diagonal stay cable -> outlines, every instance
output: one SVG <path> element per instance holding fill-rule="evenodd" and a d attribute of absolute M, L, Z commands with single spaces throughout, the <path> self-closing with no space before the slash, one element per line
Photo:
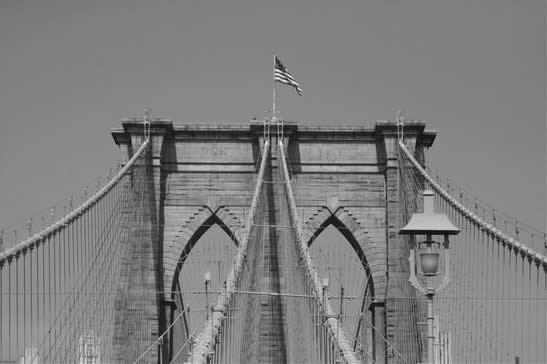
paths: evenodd
<path fill-rule="evenodd" d="M 321 284 L 316 270 L 313 265 L 311 256 L 308 248 L 303 241 L 302 230 L 299 220 L 289 175 L 283 143 L 280 139 L 278 142 L 278 148 L 280 155 L 280 159 L 285 187 L 289 202 L 289 211 L 295 227 L 297 241 L 300 252 L 302 256 L 303 263 L 312 281 L 312 290 L 318 302 L 321 302 Z M 333 311 L 329 302 L 324 302 L 323 309 L 328 318 L 326 324 L 334 338 L 337 347 L 342 355 L 342 359 L 348 363 L 359 363 L 357 357 L 345 335 L 344 331 L 339 321 Z"/>
<path fill-rule="evenodd" d="M 217 307 L 221 307 L 225 309 L 228 305 L 236 288 L 237 281 L 245 263 L 245 257 L 249 246 L 251 226 L 255 223 L 258 200 L 263 187 L 263 182 L 267 157 L 269 153 L 269 145 L 270 141 L 266 140 L 263 147 L 263 152 L 257 180 L 246 224 L 247 226 L 247 231 L 246 235 L 238 249 L 230 271 L 226 280 L 226 290 L 218 296 Z M 193 349 L 188 360 L 196 364 L 206 363 L 209 349 L 213 347 L 221 325 L 224 316 L 222 312 L 215 311 L 211 315 L 210 319 L 206 320 L 203 329 L 198 335 L 196 339 L 196 344 Z"/>
<path fill-rule="evenodd" d="M 399 148 L 403 151 L 404 155 L 429 183 L 432 188 L 444 199 L 464 216 L 499 239 L 524 256 L 547 268 L 547 257 L 526 246 L 515 239 L 510 237 L 495 227 L 486 222 L 463 205 L 452 196 L 439 184 L 432 178 L 412 155 L 401 141 L 399 141 Z"/>
<path fill-rule="evenodd" d="M 96 265 L 96 260 L 99 258 L 101 250 L 106 249 L 111 250 L 112 246 L 113 245 L 107 246 L 108 241 L 103 238 L 104 232 L 114 224 L 114 220 L 109 220 L 108 224 L 104 226 L 99 238 L 102 243 L 99 248 L 92 257 L 93 261 L 89 266 L 87 271 L 80 274 L 78 280 L 72 285 L 79 288 L 75 291 L 71 292 L 69 297 L 64 302 L 62 306 L 58 310 L 48 331 L 48 334 L 51 333 L 51 328 L 58 323 L 65 308 L 68 309 L 69 314 L 78 309 L 76 306 L 76 301 L 81 299 L 81 294 L 91 276 L 90 272 Z M 127 201 L 123 199 L 115 202 L 112 215 L 123 209 L 126 205 Z M 38 352 L 41 351 L 46 339 L 44 336 L 43 342 L 39 345 Z M 56 333 L 55 338 L 59 337 L 60 333 Z M 84 209 L 82 212 L 83 215 L 87 210 Z"/>
<path fill-rule="evenodd" d="M 6 250 L 0 253 L 0 264 L 6 262 L 10 258 L 16 257 L 19 254 L 24 250 L 34 246 L 46 237 L 55 233 L 78 218 L 88 209 L 95 204 L 102 198 L 115 186 L 134 164 L 149 144 L 149 139 L 145 140 L 137 151 L 124 167 L 119 171 L 117 175 L 113 178 L 102 188 L 98 191 L 86 201 L 79 206 L 70 213 L 26 240 L 13 247 Z"/>

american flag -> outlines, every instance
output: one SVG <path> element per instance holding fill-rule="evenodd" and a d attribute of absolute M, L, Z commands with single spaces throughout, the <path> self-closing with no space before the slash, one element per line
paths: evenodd
<path fill-rule="evenodd" d="M 295 87 L 297 93 L 301 96 L 302 94 L 302 89 L 300 86 L 288 71 L 281 61 L 275 56 L 275 74 L 274 81 L 289 85 Z"/>

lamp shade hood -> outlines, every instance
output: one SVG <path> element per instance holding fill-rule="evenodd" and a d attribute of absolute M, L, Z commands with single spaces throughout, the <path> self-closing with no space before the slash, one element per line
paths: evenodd
<path fill-rule="evenodd" d="M 412 234 L 451 235 L 457 235 L 461 230 L 452 224 L 448 217 L 445 214 L 435 213 L 433 209 L 433 200 L 434 196 L 432 191 L 428 190 L 423 192 L 424 198 L 424 213 L 414 213 L 406 226 L 399 230 L 399 234 Z"/>

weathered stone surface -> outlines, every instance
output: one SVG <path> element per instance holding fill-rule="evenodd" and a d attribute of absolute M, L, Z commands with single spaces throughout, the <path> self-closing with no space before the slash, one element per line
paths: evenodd
<path fill-rule="evenodd" d="M 401 297 L 410 297 L 413 293 L 408 284 L 407 249 L 398 237 L 399 221 L 398 169 L 396 147 L 397 139 L 395 123 L 377 122 L 373 128 L 369 125 L 355 126 L 314 127 L 291 124 L 285 125 L 285 142 L 295 198 L 305 238 L 311 245 L 320 231 L 331 223 L 346 230 L 346 235 L 365 258 L 372 277 L 374 293 L 372 320 L 380 331 L 396 347 L 407 351 L 409 362 L 419 361 L 418 350 L 407 346 L 417 334 L 409 316 L 413 312 Z M 262 144 L 263 131 L 261 122 L 249 125 L 174 125 L 168 120 L 156 120 L 151 124 L 152 148 L 152 185 L 156 215 L 153 222 L 159 228 L 149 242 L 158 253 L 156 257 L 148 251 L 142 251 L 150 258 L 142 268 L 148 277 L 140 283 L 131 281 L 133 285 L 142 285 L 165 293 L 159 301 L 170 302 L 173 283 L 183 253 L 188 252 L 211 223 L 221 224 L 236 243 L 244 237 L 245 231 L 242 227 L 251 201 Z M 281 328 L 267 318 L 282 315 L 274 301 L 265 299 L 258 309 L 262 318 L 260 329 L 260 355 L 283 362 L 283 356 L 271 354 L 284 350 Z M 112 131 L 126 161 L 142 140 L 142 120 L 131 119 L 122 122 L 123 128 Z M 283 263 L 276 255 L 276 240 L 274 236 L 268 238 L 264 246 L 265 259 L 262 268 L 262 286 L 279 290 L 279 269 Z M 406 124 L 407 147 L 422 157 L 424 148 L 432 144 L 435 133 L 426 131 L 423 121 Z M 379 337 L 374 337 L 374 354 L 378 362 L 397 360 Z M 153 329 L 156 334 L 168 325 L 163 306 L 154 308 L 157 313 L 150 318 L 157 321 Z M 270 178 L 276 178 L 277 155 L 272 152 Z M 275 221 L 278 212 L 274 203 L 268 206 L 268 217 Z M 126 279 L 135 270 L 128 265 L 121 268 L 122 279 Z M 272 202 L 278 198 L 276 188 L 268 188 Z M 119 335 L 117 344 L 121 347 L 129 342 Z"/>

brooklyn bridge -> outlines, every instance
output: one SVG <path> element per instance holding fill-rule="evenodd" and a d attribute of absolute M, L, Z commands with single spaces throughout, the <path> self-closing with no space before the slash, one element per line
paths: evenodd
<path fill-rule="evenodd" d="M 380 121 L 349 126 L 318 127 L 291 122 L 253 121 L 239 125 L 175 124 L 168 119 L 128 118 L 111 133 L 124 162 L 79 198 L 72 198 L 42 216 L 1 232 L 0 259 L 0 363 L 252 363 L 547 363 L 547 265 L 545 233 L 508 217 L 437 172 L 428 164 L 427 151 L 437 136 L 423 121 Z"/>

